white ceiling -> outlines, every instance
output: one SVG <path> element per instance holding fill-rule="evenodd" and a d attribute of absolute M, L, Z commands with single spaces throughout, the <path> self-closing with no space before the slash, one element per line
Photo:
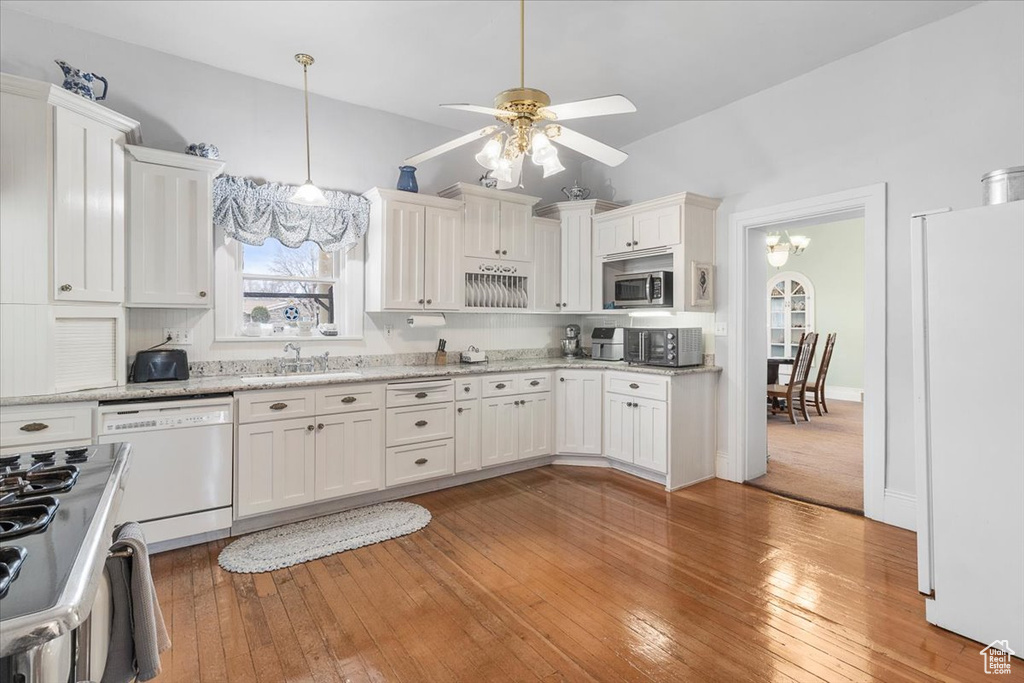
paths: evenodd
<path fill-rule="evenodd" d="M 461 130 L 471 130 L 489 122 L 484 116 L 438 109 L 439 102 L 465 102 L 490 105 L 496 92 L 518 85 L 518 4 L 515 0 L 343 2 L 119 1 L 3 1 L 1 6 L 276 83 L 301 87 L 301 69 L 293 60 L 294 52 L 308 52 L 318 60 L 310 72 L 310 89 L 316 93 Z M 638 107 L 638 113 L 577 122 L 573 127 L 619 147 L 975 4 L 970 1 L 819 1 L 597 2 L 532 0 L 526 4 L 526 85 L 547 91 L 555 103 L 615 93 L 628 95 Z"/>

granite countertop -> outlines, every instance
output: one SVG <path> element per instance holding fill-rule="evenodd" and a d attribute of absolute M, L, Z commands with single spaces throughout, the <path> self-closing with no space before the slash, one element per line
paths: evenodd
<path fill-rule="evenodd" d="M 429 378 L 561 369 L 616 370 L 664 376 L 672 376 L 723 371 L 719 366 L 697 366 L 678 368 L 643 366 L 631 366 L 623 362 L 597 361 L 589 359 L 535 358 L 536 359 L 495 361 L 479 364 L 419 365 L 346 368 L 312 376 L 296 374 L 287 381 L 243 382 L 240 375 L 220 375 L 197 377 L 184 381 L 156 382 L 46 395 L 1 398 L 0 406 L 7 406 L 88 401 L 125 401 L 164 398 L 184 398 L 198 395 L 267 389 L 277 389 L 350 383 L 399 381 Z"/>

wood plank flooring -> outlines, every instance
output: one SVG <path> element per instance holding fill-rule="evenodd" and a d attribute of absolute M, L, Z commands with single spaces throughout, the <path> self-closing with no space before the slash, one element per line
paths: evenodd
<path fill-rule="evenodd" d="M 431 524 L 412 535 L 266 574 L 240 575 L 221 571 L 215 559 L 228 540 L 155 555 L 152 568 L 173 643 L 158 681 L 617 681 L 986 681 L 976 643 L 927 624 L 916 582 L 914 534 L 863 518 L 776 496 L 758 489 L 715 480 L 670 494 L 655 485 L 609 470 L 550 466 L 412 498 L 434 514 Z M 1000 680 L 1024 681 L 1024 662 L 1015 661 L 1014 674 Z"/>

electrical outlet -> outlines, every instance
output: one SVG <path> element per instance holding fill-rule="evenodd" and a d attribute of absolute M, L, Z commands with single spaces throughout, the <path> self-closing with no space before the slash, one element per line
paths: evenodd
<path fill-rule="evenodd" d="M 164 328 L 164 339 L 170 339 L 169 344 L 174 345 L 192 345 L 192 332 L 190 329 L 180 328 Z"/>
<path fill-rule="evenodd" d="M 392 335 L 394 330 L 394 326 L 391 324 L 386 324 L 385 327 L 385 336 L 389 339 Z"/>
<path fill-rule="evenodd" d="M 715 336 L 727 336 L 727 322 L 716 322 L 714 330 L 715 330 Z"/>

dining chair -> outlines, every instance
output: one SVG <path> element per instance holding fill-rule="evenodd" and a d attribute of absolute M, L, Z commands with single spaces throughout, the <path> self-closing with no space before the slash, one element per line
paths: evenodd
<path fill-rule="evenodd" d="M 827 337 L 815 379 L 812 385 L 808 387 L 806 393 L 811 396 L 805 397 L 816 410 L 819 416 L 823 416 L 822 409 L 827 415 L 828 411 L 825 395 L 825 385 L 831 359 L 836 340 L 837 333 L 830 333 Z"/>
<path fill-rule="evenodd" d="M 778 399 L 785 399 L 788 415 L 792 424 L 797 424 L 794 414 L 794 402 L 799 401 L 802 415 L 805 421 L 809 421 L 806 403 L 807 381 L 814 353 L 818 335 L 812 332 L 802 334 L 794 361 L 792 374 L 788 385 L 773 384 L 767 386 L 767 397 L 772 400 L 772 411 L 775 415 Z"/>

